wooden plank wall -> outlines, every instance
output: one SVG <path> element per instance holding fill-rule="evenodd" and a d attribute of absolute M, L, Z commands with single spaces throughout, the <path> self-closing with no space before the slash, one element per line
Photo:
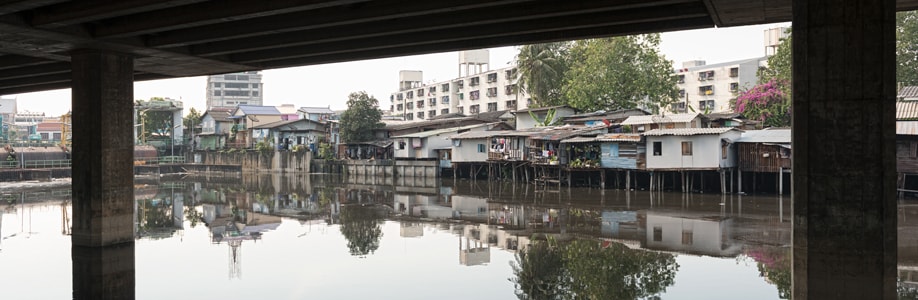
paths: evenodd
<path fill-rule="evenodd" d="M 750 172 L 766 172 L 775 173 L 782 169 L 791 169 L 791 159 L 790 150 L 776 145 L 769 145 L 758 143 L 738 143 L 738 163 L 740 170 Z"/>

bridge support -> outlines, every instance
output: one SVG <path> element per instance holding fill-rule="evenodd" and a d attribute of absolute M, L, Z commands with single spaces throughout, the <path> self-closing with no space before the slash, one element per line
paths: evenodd
<path fill-rule="evenodd" d="M 794 0 L 793 5 L 793 184 L 793 299 L 895 299 L 897 249 L 895 184 L 896 180 L 895 147 L 895 27 L 895 0 Z"/>
<path fill-rule="evenodd" d="M 73 143 L 72 170 L 73 225 L 72 232 L 72 242 L 73 246 L 98 247 L 133 242 L 133 204 L 134 198 L 133 173 L 133 59 L 130 55 L 96 50 L 76 50 L 71 54 L 72 74 Z"/>

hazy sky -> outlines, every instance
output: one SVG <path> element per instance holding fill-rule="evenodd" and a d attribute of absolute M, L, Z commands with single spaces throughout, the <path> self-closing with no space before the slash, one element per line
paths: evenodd
<path fill-rule="evenodd" d="M 363 90 L 379 99 L 381 108 L 389 109 L 388 95 L 397 89 L 398 70 L 422 70 L 425 82 L 448 80 L 458 76 L 458 54 L 454 52 L 443 53 L 290 68 L 263 71 L 264 105 L 293 104 L 297 106 L 329 106 L 333 109 L 346 109 L 345 102 L 349 93 Z M 764 30 L 778 26 L 789 26 L 789 23 L 670 32 L 662 34 L 661 50 L 667 59 L 672 60 L 677 67 L 684 61 L 699 59 L 714 63 L 764 56 Z M 135 83 L 134 99 L 147 99 L 158 96 L 183 100 L 186 112 L 190 106 L 202 111 L 205 106 L 206 77 L 190 77 L 186 78 L 139 82 Z M 18 111 L 44 112 L 50 116 L 56 116 L 67 112 L 71 108 L 70 89 L 3 96 L 18 98 Z M 491 69 L 502 68 L 514 59 L 517 47 L 490 48 Z"/>

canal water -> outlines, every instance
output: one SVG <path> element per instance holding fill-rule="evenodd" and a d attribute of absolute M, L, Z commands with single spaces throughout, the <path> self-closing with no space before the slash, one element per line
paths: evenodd
<path fill-rule="evenodd" d="M 118 257 L 135 263 L 107 280 L 122 281 L 127 291 L 138 299 L 559 299 L 575 294 L 594 299 L 788 299 L 790 290 L 791 201 L 788 197 L 634 192 L 577 188 L 545 189 L 534 186 L 482 181 L 395 180 L 388 178 L 347 178 L 332 176 L 292 176 L 264 175 L 238 179 L 182 178 L 135 183 L 135 246 Z M 71 214 L 69 187 L 0 191 L 0 299 L 72 299 L 75 285 L 90 284 L 98 275 L 72 271 L 84 269 L 79 254 L 71 252 L 69 230 Z M 899 201 L 899 286 L 902 299 L 914 298 L 918 280 L 918 200 Z"/>

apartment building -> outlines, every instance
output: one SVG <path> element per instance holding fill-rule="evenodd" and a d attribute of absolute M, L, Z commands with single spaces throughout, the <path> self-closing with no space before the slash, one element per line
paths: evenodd
<path fill-rule="evenodd" d="M 460 68 L 459 77 L 449 80 L 424 84 L 422 71 L 399 71 L 399 90 L 390 95 L 391 106 L 390 110 L 392 115 L 401 115 L 404 120 L 426 120 L 437 116 L 454 113 L 469 115 L 488 112 L 523 109 L 528 107 L 530 98 L 526 93 L 520 91 L 517 84 L 517 69 L 513 66 L 492 70 L 486 67 L 488 59 L 488 50 L 460 51 Z"/>
<path fill-rule="evenodd" d="M 677 75 L 680 100 L 671 107 L 670 111 L 674 113 L 683 113 L 690 112 L 705 113 L 732 112 L 732 103 L 735 99 L 738 92 L 756 85 L 757 79 L 757 69 L 766 66 L 767 57 L 759 57 L 748 59 L 708 65 L 702 60 L 684 62 L 682 68 L 675 70 L 675 77 Z"/>
<path fill-rule="evenodd" d="M 216 107 L 235 107 L 239 105 L 246 105 L 261 106 L 263 102 L 263 83 L 261 82 L 262 76 L 258 71 L 243 72 L 208 76 L 207 83 L 206 102 L 207 110 Z"/>

